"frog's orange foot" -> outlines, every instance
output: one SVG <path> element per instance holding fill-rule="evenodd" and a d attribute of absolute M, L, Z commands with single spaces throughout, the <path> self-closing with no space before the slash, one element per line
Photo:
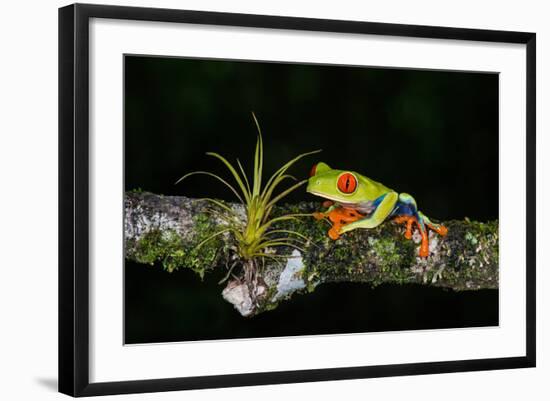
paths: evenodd
<path fill-rule="evenodd" d="M 414 223 L 421 235 L 421 242 L 419 252 L 419 256 L 422 258 L 427 258 L 429 255 L 429 239 L 428 234 L 426 229 L 421 226 L 417 218 L 413 216 L 402 215 L 395 218 L 394 221 L 399 224 L 406 224 L 405 238 L 410 239 L 412 238 L 412 228 Z"/>
<path fill-rule="evenodd" d="M 339 229 L 338 229 L 333 226 L 328 232 L 328 236 L 333 240 L 337 240 L 340 236 L 339 231 Z"/>
<path fill-rule="evenodd" d="M 320 220 L 324 218 L 325 216 L 325 214 L 320 212 L 313 212 L 312 215 L 316 220 Z"/>
<path fill-rule="evenodd" d="M 429 223 L 425 225 L 429 226 L 427 227 L 434 231 L 441 236 L 446 236 L 448 232 L 448 230 L 445 226 L 437 224 L 436 224 Z"/>
<path fill-rule="evenodd" d="M 406 224 L 406 230 L 405 235 L 404 235 L 406 239 L 411 239 L 412 237 L 412 225 L 417 222 L 416 218 L 411 216 L 399 216 L 394 219 L 394 223 L 395 222 L 399 224 Z"/>

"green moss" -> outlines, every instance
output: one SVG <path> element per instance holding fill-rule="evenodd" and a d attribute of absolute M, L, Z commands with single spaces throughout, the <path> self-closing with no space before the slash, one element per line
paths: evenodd
<path fill-rule="evenodd" d="M 467 232 L 465 236 L 465 239 L 470 242 L 473 246 L 477 245 L 478 241 L 474 234 L 470 233 L 472 232 Z"/>
<path fill-rule="evenodd" d="M 159 261 L 165 271 L 172 272 L 181 268 L 190 268 L 202 278 L 208 270 L 214 269 L 221 257 L 227 250 L 227 243 L 218 236 L 206 242 L 198 249 L 197 245 L 216 232 L 217 226 L 207 214 L 201 213 L 194 217 L 196 235 L 191 242 L 184 242 L 175 230 L 166 230 L 162 232 L 158 230 L 153 230 L 146 233 L 134 244 L 134 259 L 138 262 L 152 265 Z"/>
<path fill-rule="evenodd" d="M 388 238 L 384 238 L 376 239 L 372 237 L 369 237 L 368 242 L 371 248 L 370 252 L 374 253 L 374 256 L 380 260 L 380 270 L 384 272 L 389 272 L 394 268 L 399 266 L 399 262 L 401 258 L 398 252 L 396 247 L 395 240 Z"/>
<path fill-rule="evenodd" d="M 269 311 L 273 310 L 277 308 L 279 303 L 277 302 L 270 302 L 266 304 L 263 310 L 264 311 Z"/>
<path fill-rule="evenodd" d="M 492 282 L 496 276 L 498 279 L 498 221 L 483 223 L 471 221 L 466 225 L 459 221 L 452 221 L 448 223 L 449 233 L 442 244 L 441 251 L 447 259 L 447 263 L 438 280 L 437 285 L 466 290 L 470 289 L 498 287 L 498 282 Z"/>
<path fill-rule="evenodd" d="M 306 282 L 306 288 L 307 292 L 313 292 L 319 283 L 318 279 L 316 280 L 314 279 L 316 275 L 316 272 L 308 277 L 308 279 Z"/>
<path fill-rule="evenodd" d="M 198 213 L 193 217 L 194 225 L 194 230 L 202 237 L 206 237 L 210 234 L 216 231 L 218 226 L 212 222 L 212 216 L 206 213 Z"/>

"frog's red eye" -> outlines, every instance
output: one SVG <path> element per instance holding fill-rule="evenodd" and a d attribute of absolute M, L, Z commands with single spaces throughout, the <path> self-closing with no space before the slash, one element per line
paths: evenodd
<path fill-rule="evenodd" d="M 342 192 L 347 194 L 351 194 L 352 193 L 356 190 L 357 186 L 357 180 L 355 176 L 353 174 L 349 173 L 343 173 L 343 174 L 339 176 L 337 183 L 338 189 Z"/>
<path fill-rule="evenodd" d="M 316 175 L 317 165 L 318 164 L 314 164 L 311 169 L 309 175 L 311 177 L 315 175 Z"/>

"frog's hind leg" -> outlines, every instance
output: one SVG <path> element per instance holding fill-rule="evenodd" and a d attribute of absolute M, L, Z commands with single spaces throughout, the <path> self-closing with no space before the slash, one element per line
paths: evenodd
<path fill-rule="evenodd" d="M 404 193 L 399 195 L 398 202 L 391 215 L 396 217 L 394 221 L 398 223 L 406 223 L 406 228 L 405 237 L 409 239 L 412 237 L 412 227 L 415 223 L 422 237 L 419 253 L 420 257 L 429 257 L 429 244 L 428 229 L 430 229 L 442 236 L 446 235 L 448 231 L 445 226 L 431 222 L 430 219 L 417 209 L 416 203 L 414 199 L 411 195 Z"/>
<path fill-rule="evenodd" d="M 410 195 L 406 193 L 401 193 L 392 215 L 396 217 L 394 221 L 398 223 L 406 223 L 406 229 L 405 236 L 408 240 L 412 238 L 412 227 L 415 223 L 421 235 L 421 244 L 419 252 L 420 257 L 429 257 L 429 242 L 426 224 L 424 218 L 425 216 L 418 211 L 415 199 Z"/>

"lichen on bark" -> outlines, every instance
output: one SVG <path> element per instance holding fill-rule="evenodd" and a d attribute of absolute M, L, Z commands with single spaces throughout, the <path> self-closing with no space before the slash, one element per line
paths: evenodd
<path fill-rule="evenodd" d="M 125 249 L 126 257 L 140 263 L 152 265 L 158 261 L 167 272 L 172 272 L 181 268 L 190 268 L 202 278 L 206 273 L 219 265 L 221 260 L 228 256 L 226 241 L 221 237 L 216 237 L 197 248 L 200 243 L 215 233 L 219 226 L 219 222 L 215 221 L 205 210 L 202 202 L 184 198 L 158 196 L 146 193 L 134 193 L 126 196 L 125 205 Z"/>
<path fill-rule="evenodd" d="M 286 257 L 277 262 L 267 259 L 262 262 L 260 272 L 260 284 L 253 295 L 236 273 L 227 283 L 221 295 L 244 316 L 251 316 L 276 308 L 280 302 L 288 299 L 296 292 L 314 291 L 317 286 L 329 282 L 361 282 L 373 286 L 385 283 L 409 284 L 414 283 L 449 288 L 457 291 L 498 288 L 498 220 L 484 223 L 467 220 L 454 220 L 443 222 L 450 231 L 445 238 L 430 232 L 430 256 L 426 259 L 418 257 L 419 234 L 415 234 L 412 240 L 404 239 L 404 227 L 388 221 L 374 229 L 350 231 L 335 242 L 327 237 L 328 222 L 306 217 L 281 222 L 273 229 L 286 229 L 299 232 L 309 239 L 303 252 L 289 247 L 278 247 L 271 250 L 274 254 Z M 125 198 L 125 239 L 127 259 L 149 264 L 160 263 L 166 271 L 172 272 L 182 268 L 190 268 L 202 277 L 212 269 L 227 269 L 236 258 L 233 240 L 230 235 L 223 235 L 206 242 L 197 250 L 197 245 L 222 228 L 224 223 L 207 212 L 212 205 L 202 200 L 135 192 L 128 192 Z M 296 204 L 279 206 L 273 211 L 274 216 L 289 213 L 311 213 L 319 209 L 319 203 L 303 202 Z M 237 209 L 243 207 L 237 204 L 228 204 Z"/>

